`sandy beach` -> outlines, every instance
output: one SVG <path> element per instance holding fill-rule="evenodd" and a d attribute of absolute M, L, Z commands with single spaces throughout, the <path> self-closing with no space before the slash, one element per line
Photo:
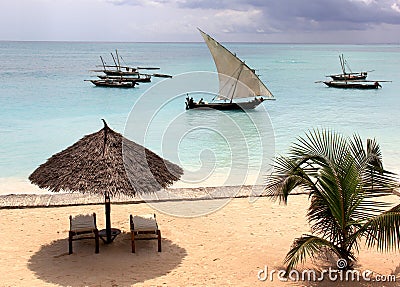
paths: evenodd
<path fill-rule="evenodd" d="M 331 282 L 327 280 L 320 282 L 282 282 L 275 276 L 272 281 L 268 277 L 264 282 L 258 279 L 259 271 L 267 266 L 269 271 L 283 269 L 283 260 L 294 238 L 308 232 L 310 228 L 305 217 L 308 204 L 308 195 L 292 195 L 287 206 L 271 202 L 269 198 L 263 197 L 250 204 L 249 198 L 235 198 L 221 209 L 203 216 L 191 218 L 174 217 L 155 210 L 145 203 L 117 204 L 112 205 L 112 225 L 123 231 L 112 244 L 106 245 L 100 242 L 100 254 L 94 254 L 94 240 L 74 241 L 74 254 L 68 256 L 68 243 L 69 215 L 96 212 L 98 218 L 97 222 L 99 229 L 104 228 L 104 208 L 103 204 L 78 206 L 0 209 L 2 225 L 0 252 L 0 286 L 398 286 L 400 279 L 400 253 L 381 253 L 374 250 L 368 250 L 361 244 L 359 259 L 356 270 L 372 270 L 374 275 L 395 275 L 397 282 Z M 163 238 L 162 243 L 163 251 L 158 254 L 155 241 L 138 241 L 137 252 L 133 255 L 130 250 L 129 214 L 156 213 Z M 296 269 L 313 268 L 320 270 L 330 264 L 335 268 L 335 262 L 319 262 L 318 267 L 310 262 Z M 197 201 L 201 204 L 212 204 L 219 199 Z M 396 195 L 389 200 L 399 200 Z M 186 201 L 181 201 L 180 206 L 184 205 Z"/>

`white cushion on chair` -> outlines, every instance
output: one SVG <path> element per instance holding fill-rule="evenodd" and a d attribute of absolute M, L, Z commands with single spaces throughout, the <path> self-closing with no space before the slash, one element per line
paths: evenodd
<path fill-rule="evenodd" d="M 87 231 L 89 232 L 93 232 L 96 228 L 94 221 L 94 217 L 95 216 L 87 214 L 89 215 L 78 215 L 72 218 L 70 230 L 74 232 L 83 232 Z"/>
<path fill-rule="evenodd" d="M 146 215 L 141 215 L 139 216 L 137 215 L 133 217 L 134 231 L 155 231 L 158 229 L 156 220 L 154 214 L 150 214 Z"/>

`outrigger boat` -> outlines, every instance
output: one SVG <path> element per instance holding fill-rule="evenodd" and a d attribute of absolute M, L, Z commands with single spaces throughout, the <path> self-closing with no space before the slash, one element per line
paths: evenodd
<path fill-rule="evenodd" d="M 335 81 L 342 81 L 351 80 L 349 81 L 358 80 L 365 80 L 367 77 L 368 73 L 367 71 L 363 72 L 352 72 L 352 71 L 346 60 L 344 59 L 344 55 L 342 54 L 343 55 L 339 55 L 340 63 L 341 64 L 342 74 L 336 74 L 328 75 Z M 346 72 L 346 67 L 347 67 L 350 72 Z"/>
<path fill-rule="evenodd" d="M 110 87 L 127 88 L 131 88 L 135 87 L 136 83 L 134 82 L 130 82 L 115 80 L 109 80 L 105 79 L 107 80 L 85 80 L 92 82 L 94 85 L 102 87 Z"/>
<path fill-rule="evenodd" d="M 157 73 L 153 74 L 149 74 L 141 73 L 140 70 L 159 70 L 159 67 L 141 67 L 121 66 L 120 59 L 123 60 L 123 58 L 119 55 L 117 49 L 115 52 L 115 58 L 112 52 L 111 54 L 114 64 L 115 65 L 106 65 L 102 57 L 100 56 L 102 63 L 103 70 L 92 70 L 95 72 L 102 72 L 106 75 L 112 77 L 112 76 L 125 77 L 129 77 L 134 76 L 142 78 L 141 82 L 150 82 L 153 75 L 155 77 L 172 78 L 172 76 L 167 74 L 161 74 Z M 143 75 L 145 77 L 139 77 Z"/>
<path fill-rule="evenodd" d="M 346 89 L 375 89 L 382 88 L 382 87 L 379 82 L 380 81 L 324 81 L 323 83 L 329 87 L 339 88 Z"/>
<path fill-rule="evenodd" d="M 134 77 L 113 76 L 103 75 L 98 75 L 97 77 L 104 80 L 113 80 L 125 82 L 151 82 L 151 76 L 149 75 L 136 74 L 136 76 Z"/>
<path fill-rule="evenodd" d="M 219 94 L 213 99 L 224 100 L 224 102 L 216 102 L 208 103 L 201 100 L 197 102 L 187 96 L 186 101 L 186 109 L 203 109 L 230 110 L 239 110 L 254 109 L 266 99 L 274 99 L 273 95 L 255 73 L 255 69 L 252 69 L 236 56 L 206 33 L 198 29 L 209 49 L 215 63 L 218 72 L 219 84 Z M 253 98 L 252 100 L 244 102 L 233 102 L 234 99 L 242 99 L 245 98 Z"/>
<path fill-rule="evenodd" d="M 219 103 L 207 103 L 202 100 L 196 103 L 194 102 L 193 98 L 186 97 L 186 109 L 206 109 L 227 110 L 240 110 L 253 109 L 255 108 L 264 101 L 263 97 L 259 98 L 255 98 L 254 100 L 250 101 L 237 103 L 233 102 Z"/>
<path fill-rule="evenodd" d="M 97 86 L 108 87 L 129 88 L 133 87 L 140 82 L 151 82 L 151 76 L 158 77 L 172 78 L 172 76 L 163 74 L 148 74 L 142 73 L 138 70 L 146 69 L 144 70 L 157 70 L 161 68 L 155 67 L 138 67 L 122 66 L 120 60 L 124 61 L 122 57 L 118 55 L 118 51 L 116 49 L 115 54 L 111 53 L 114 65 L 107 65 L 101 56 L 100 57 L 102 64 L 103 70 L 92 70 L 95 72 L 102 72 L 102 75 L 98 75 L 96 76 L 102 80 L 86 80 L 91 82 Z"/>
<path fill-rule="evenodd" d="M 338 81 L 355 80 L 365 80 L 367 77 L 367 72 L 361 72 L 357 73 L 349 73 L 343 74 L 331 75 L 329 76 L 333 79 L 331 80 Z"/>
<path fill-rule="evenodd" d="M 120 59 L 123 60 L 122 57 L 118 55 L 118 51 L 116 49 L 115 54 L 115 57 L 113 53 L 111 53 L 111 54 L 114 64 L 115 65 L 107 65 L 101 56 L 100 57 L 102 64 L 103 70 L 94 70 L 94 72 L 102 72 L 107 75 L 110 76 L 135 76 L 139 74 L 139 70 L 141 69 L 152 70 L 157 70 L 161 68 L 157 67 L 140 67 L 122 66 L 120 60 Z"/>

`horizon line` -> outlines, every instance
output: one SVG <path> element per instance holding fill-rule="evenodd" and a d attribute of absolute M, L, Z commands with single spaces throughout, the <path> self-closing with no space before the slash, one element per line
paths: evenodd
<path fill-rule="evenodd" d="M 8 42 L 23 43 L 98 43 L 105 44 L 109 43 L 138 44 L 196 44 L 205 43 L 202 41 L 113 41 L 91 40 L 0 40 L 0 43 Z M 335 43 L 329 42 L 275 42 L 253 41 L 221 41 L 221 43 L 244 44 L 272 44 L 303 45 L 400 45 L 400 42 L 378 42 L 374 43 L 362 42 L 357 42 L 353 43 L 347 42 L 339 42 Z"/>

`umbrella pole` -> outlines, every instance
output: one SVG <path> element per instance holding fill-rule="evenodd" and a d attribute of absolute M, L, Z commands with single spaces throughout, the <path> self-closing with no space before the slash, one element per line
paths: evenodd
<path fill-rule="evenodd" d="M 105 210 L 106 228 L 99 231 L 99 235 L 103 242 L 107 244 L 112 243 L 116 236 L 120 234 L 121 232 L 120 230 L 115 228 L 111 228 L 111 211 L 110 196 L 108 192 L 104 193 L 105 199 Z"/>
<path fill-rule="evenodd" d="M 105 206 L 106 224 L 106 243 L 110 243 L 112 242 L 111 233 L 111 216 L 110 214 L 111 212 L 110 197 L 107 191 L 105 194 Z"/>

